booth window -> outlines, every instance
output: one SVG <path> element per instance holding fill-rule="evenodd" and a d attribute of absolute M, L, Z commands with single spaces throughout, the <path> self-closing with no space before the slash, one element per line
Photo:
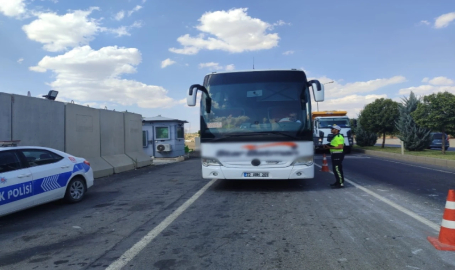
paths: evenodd
<path fill-rule="evenodd" d="M 143 148 L 149 147 L 148 146 L 148 131 L 144 130 L 142 132 L 142 138 Z"/>
<path fill-rule="evenodd" d="M 155 127 L 156 140 L 157 139 L 169 139 L 169 127 Z"/>
<path fill-rule="evenodd" d="M 180 126 L 177 126 L 177 139 L 183 139 L 184 137 L 184 128 Z"/>

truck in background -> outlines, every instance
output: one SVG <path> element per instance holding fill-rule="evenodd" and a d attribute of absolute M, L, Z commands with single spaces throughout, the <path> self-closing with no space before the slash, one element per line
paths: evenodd
<path fill-rule="evenodd" d="M 312 113 L 313 119 L 313 137 L 315 152 L 323 149 L 323 145 L 328 143 L 332 140 L 333 136 L 331 132 L 331 127 L 335 124 L 341 127 L 340 134 L 344 136 L 345 141 L 344 146 L 344 153 L 350 153 L 352 149 L 353 143 L 353 136 L 349 119 L 346 111 L 320 111 Z"/>

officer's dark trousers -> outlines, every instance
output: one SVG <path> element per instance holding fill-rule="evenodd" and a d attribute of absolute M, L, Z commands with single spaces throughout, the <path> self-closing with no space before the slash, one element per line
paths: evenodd
<path fill-rule="evenodd" d="M 333 153 L 332 152 L 331 157 L 333 172 L 335 176 L 336 180 L 335 184 L 343 184 L 344 182 L 344 177 L 343 173 L 342 162 L 344 158 L 344 153 L 340 152 L 342 153 Z"/>

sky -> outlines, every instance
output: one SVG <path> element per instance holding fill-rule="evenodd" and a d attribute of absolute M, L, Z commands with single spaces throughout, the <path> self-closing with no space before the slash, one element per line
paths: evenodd
<path fill-rule="evenodd" d="M 323 1 L 292 0 L 272 1 L 171 0 L 167 1 L 142 0 L 0 0 L 0 92 L 27 95 L 28 90 L 34 97 L 40 97 L 52 89 L 60 92 L 56 100 L 112 110 L 134 112 L 146 117 L 161 116 L 189 121 L 185 128 L 193 132 L 199 130 L 199 112 L 197 107 L 187 107 L 186 101 L 189 85 L 202 83 L 205 75 L 214 71 L 251 70 L 254 62 L 255 69 L 303 69 L 309 78 L 320 80 L 325 86 L 325 101 L 313 105 L 314 110 L 347 110 L 350 117 L 357 117 L 365 105 L 379 98 L 390 98 L 400 103 L 412 91 L 419 96 L 446 91 L 455 94 L 455 1 L 446 0 L 352 1 L 327 0 Z"/>

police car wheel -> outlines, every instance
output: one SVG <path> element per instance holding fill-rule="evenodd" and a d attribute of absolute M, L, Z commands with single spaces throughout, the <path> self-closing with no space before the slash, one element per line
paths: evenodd
<path fill-rule="evenodd" d="M 65 200 L 70 203 L 75 203 L 80 201 L 84 198 L 86 190 L 86 187 L 85 182 L 82 178 L 78 177 L 76 177 L 72 179 L 68 185 L 65 196 Z"/>

